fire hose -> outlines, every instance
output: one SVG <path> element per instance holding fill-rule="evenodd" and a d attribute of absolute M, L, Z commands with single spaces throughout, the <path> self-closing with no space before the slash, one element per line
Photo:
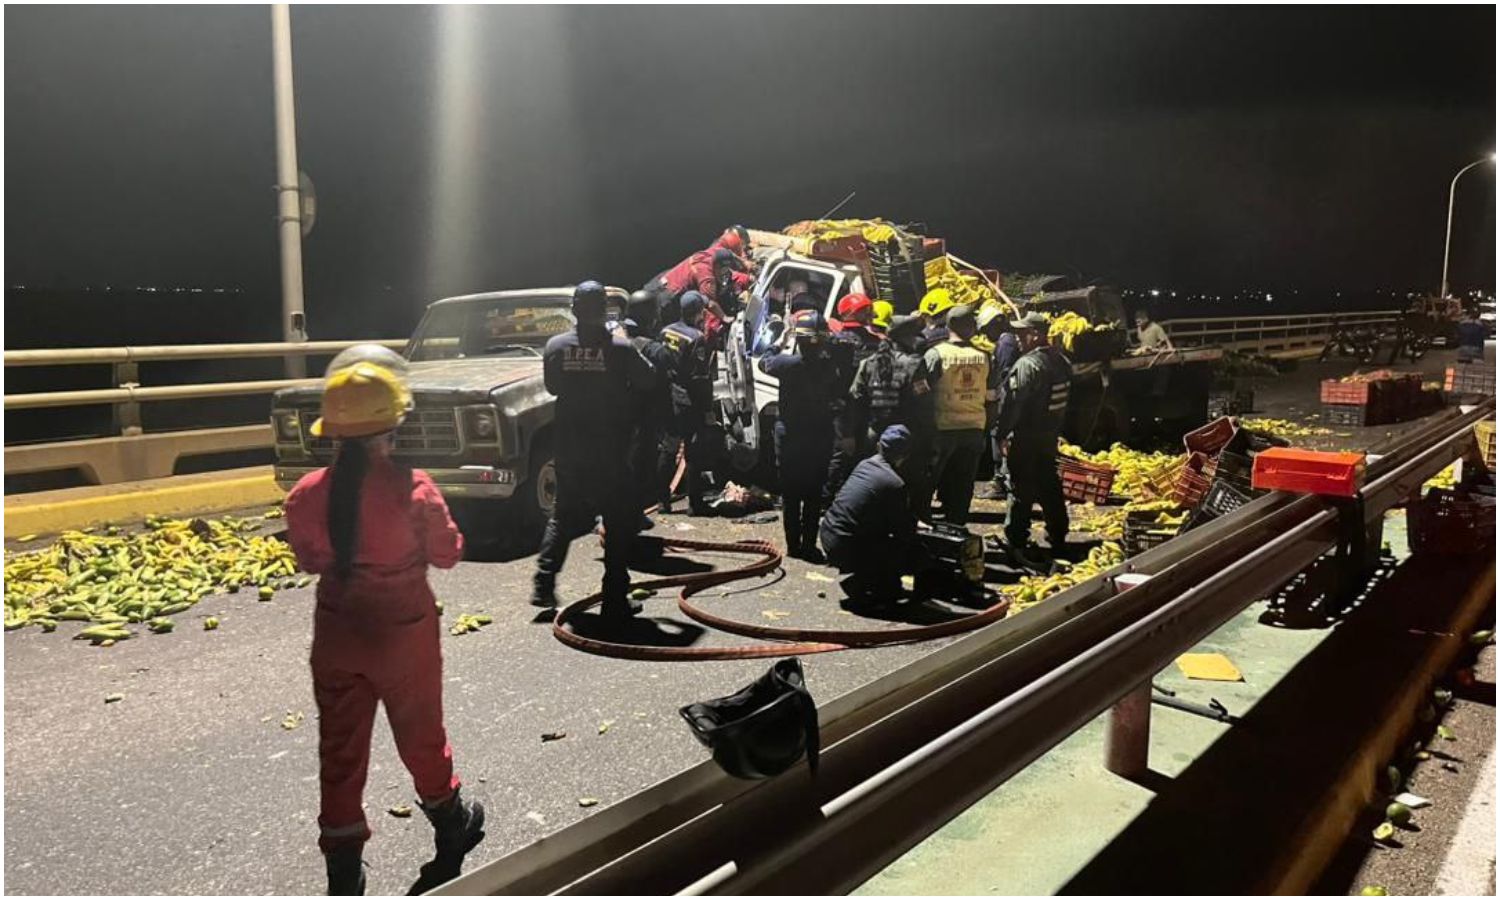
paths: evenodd
<path fill-rule="evenodd" d="M 563 643 L 581 651 L 615 658 L 651 661 L 703 661 L 792 656 L 920 642 L 968 632 L 1004 618 L 1011 603 L 1007 596 L 982 611 L 941 623 L 876 630 L 802 628 L 745 623 L 709 612 L 692 601 L 693 596 L 714 586 L 768 574 L 782 566 L 783 553 L 765 540 L 722 542 L 662 539 L 663 550 L 680 551 L 698 550 L 755 556 L 754 560 L 738 568 L 665 577 L 633 583 L 632 589 L 680 588 L 677 600 L 678 609 L 691 620 L 723 632 L 772 642 L 741 646 L 719 647 L 662 647 L 620 642 L 585 636 L 570 628 L 578 614 L 602 603 L 602 593 L 597 593 L 563 606 L 553 621 L 553 635 Z"/>

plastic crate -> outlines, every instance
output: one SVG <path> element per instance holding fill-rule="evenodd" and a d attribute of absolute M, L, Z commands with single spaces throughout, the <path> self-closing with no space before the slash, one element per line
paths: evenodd
<path fill-rule="evenodd" d="M 1348 405 L 1365 405 L 1386 390 L 1386 383 L 1380 380 L 1352 382 L 1345 382 L 1335 379 L 1326 379 L 1321 382 L 1320 393 L 1320 401 L 1325 404 Z"/>
<path fill-rule="evenodd" d="M 1464 395 L 1471 394 L 1494 395 L 1496 391 L 1495 368 L 1485 364 L 1460 364 L 1446 368 L 1444 388 L 1448 393 Z"/>
<path fill-rule="evenodd" d="M 1122 544 L 1126 557 L 1133 557 L 1165 542 L 1178 534 L 1177 527 L 1159 525 L 1156 520 L 1160 513 L 1155 511 L 1132 510 L 1127 513 Z"/>
<path fill-rule="evenodd" d="M 1238 423 L 1231 417 L 1224 416 L 1186 434 L 1183 439 L 1185 447 L 1189 452 L 1212 456 L 1216 454 L 1233 440 L 1239 429 Z"/>
<path fill-rule="evenodd" d="M 1163 499 L 1170 497 L 1179 475 L 1186 461 L 1183 457 L 1142 470 L 1142 478 L 1146 489 L 1155 497 Z"/>
<path fill-rule="evenodd" d="M 1102 330 L 1093 330 L 1080 333 L 1074 336 L 1068 354 L 1071 359 L 1078 363 L 1100 362 L 1124 355 L 1128 347 L 1126 333 L 1122 330 L 1115 327 Z"/>
<path fill-rule="evenodd" d="M 1199 506 L 1199 512 L 1205 512 L 1217 517 L 1229 514 L 1255 499 L 1248 491 L 1243 491 L 1230 482 L 1216 477 Z"/>
<path fill-rule="evenodd" d="M 1466 496 L 1450 490 L 1434 488 L 1419 500 L 1408 505 L 1407 516 L 1408 545 L 1413 553 L 1449 555 L 1490 555 L 1494 553 L 1496 508 L 1494 498 Z"/>
<path fill-rule="evenodd" d="M 1353 496 L 1363 484 L 1366 462 L 1364 452 L 1327 452 L 1288 448 L 1273 448 L 1262 452 L 1255 457 L 1252 475 L 1252 486 L 1258 490 L 1276 490 L 1346 497 Z"/>
<path fill-rule="evenodd" d="M 1188 508 L 1196 507 L 1203 498 L 1211 484 L 1212 470 L 1209 459 L 1204 453 L 1194 452 L 1179 472 L 1169 498 L 1182 507 Z"/>
<path fill-rule="evenodd" d="M 1476 423 L 1474 429 L 1481 456 L 1485 467 L 1493 473 L 1496 467 L 1495 461 L 1496 453 L 1496 423 L 1493 419 Z"/>
<path fill-rule="evenodd" d="M 1226 450 L 1221 452 L 1215 461 L 1213 469 L 1214 480 L 1228 483 L 1245 496 L 1253 496 L 1252 474 L 1253 468 L 1253 456 Z"/>
<path fill-rule="evenodd" d="M 1100 466 L 1069 458 L 1059 458 L 1058 469 L 1064 497 L 1068 502 L 1101 504 L 1107 502 L 1117 471 L 1107 466 Z"/>

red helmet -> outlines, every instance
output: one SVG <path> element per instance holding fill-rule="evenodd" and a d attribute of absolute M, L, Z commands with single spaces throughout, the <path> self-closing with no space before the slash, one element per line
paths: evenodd
<path fill-rule="evenodd" d="M 851 293 L 840 299 L 837 304 L 836 311 L 839 318 L 845 321 L 850 321 L 863 312 L 869 312 L 873 317 L 873 302 L 865 294 Z"/>
<path fill-rule="evenodd" d="M 744 252 L 748 243 L 748 233 L 743 226 L 735 225 L 725 230 L 717 242 L 718 246 L 739 254 Z"/>

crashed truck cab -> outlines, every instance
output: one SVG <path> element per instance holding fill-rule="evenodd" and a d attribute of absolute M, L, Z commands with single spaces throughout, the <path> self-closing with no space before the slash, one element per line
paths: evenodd
<path fill-rule="evenodd" d="M 444 299 L 430 304 L 402 354 L 409 360 L 408 378 L 415 405 L 395 434 L 394 458 L 429 473 L 469 533 L 469 524 L 517 523 L 524 532 L 541 528 L 555 503 L 556 482 L 552 454 L 555 398 L 544 389 L 541 354 L 548 339 L 573 327 L 570 287 L 481 293 Z M 334 442 L 312 436 L 309 427 L 321 411 L 321 386 L 285 388 L 273 397 L 271 421 L 275 438 L 275 477 L 280 487 L 289 489 L 304 475 L 333 462 Z M 608 296 L 623 307 L 628 294 L 612 286 Z M 493 513 L 499 507 L 509 514 L 500 518 Z"/>

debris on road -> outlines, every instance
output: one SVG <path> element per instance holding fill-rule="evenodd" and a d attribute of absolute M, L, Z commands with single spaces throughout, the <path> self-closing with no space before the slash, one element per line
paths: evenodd
<path fill-rule="evenodd" d="M 600 802 L 597 798 L 589 797 L 583 797 L 578 799 L 578 806 L 586 808 L 596 806 Z"/>
<path fill-rule="evenodd" d="M 461 614 L 449 630 L 450 634 L 456 636 L 480 630 L 483 626 L 491 624 L 494 620 L 490 615 L 481 615 Z"/>
<path fill-rule="evenodd" d="M 281 723 L 282 728 L 289 731 L 298 727 L 304 719 L 304 713 L 297 711 L 296 712 L 288 711 Z"/>
<path fill-rule="evenodd" d="M 398 818 L 410 818 L 413 813 L 412 807 L 408 805 L 396 805 L 388 808 L 387 812 L 392 816 Z"/>
<path fill-rule="evenodd" d="M 1217 653 L 1187 653 L 1177 657 L 1177 666 L 1188 679 L 1198 680 L 1239 682 L 1244 680 L 1240 671 L 1225 655 Z"/>
<path fill-rule="evenodd" d="M 561 740 L 567 737 L 567 733 L 563 731 L 554 731 L 541 734 L 541 742 L 546 743 Z"/>
<path fill-rule="evenodd" d="M 104 704 L 110 704 L 118 702 L 124 699 L 124 693 L 112 693 L 104 697 Z"/>

